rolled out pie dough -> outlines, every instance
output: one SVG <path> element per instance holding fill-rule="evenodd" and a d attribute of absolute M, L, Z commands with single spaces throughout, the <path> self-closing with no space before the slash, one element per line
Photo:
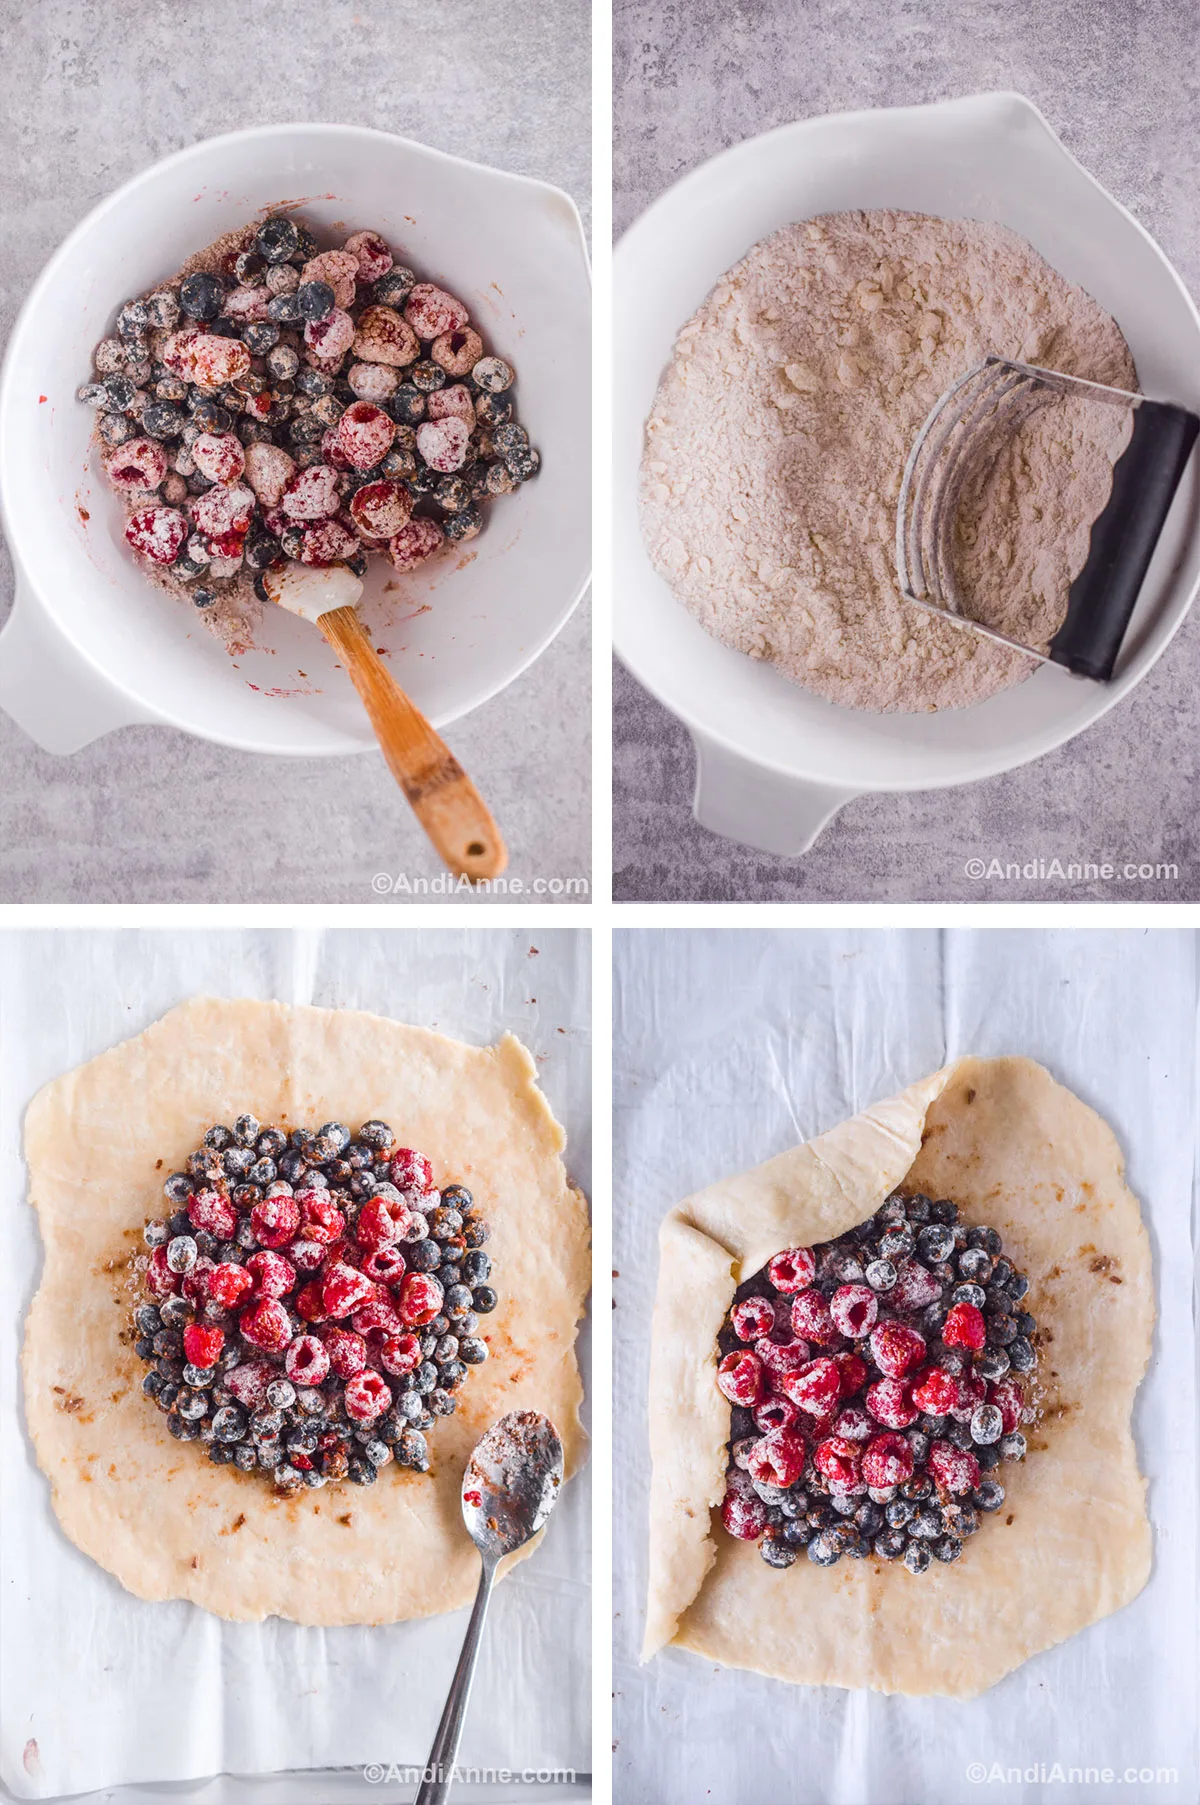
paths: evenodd
<path fill-rule="evenodd" d="M 1154 1315 L 1150 1248 L 1137 1200 L 1124 1183 L 1122 1155 L 1108 1124 L 1039 1066 L 1025 1059 L 963 1059 L 812 1141 L 686 1199 L 662 1223 L 650 1380 L 651 1491 L 649 1597 L 643 1659 L 672 1642 L 720 1662 L 791 1682 L 971 1698 L 1029 1658 L 1131 1601 L 1149 1577 L 1151 1537 L 1130 1423 L 1133 1398 L 1148 1361 Z M 723 1495 L 730 1408 L 715 1384 L 717 1334 L 736 1287 L 782 1248 L 826 1241 L 865 1220 L 895 1187 L 956 1200 L 966 1220 L 994 1225 L 1015 1265 L 1030 1275 L 1030 1305 L 1043 1331 L 1038 1380 L 1043 1415 L 1028 1430 L 1029 1456 L 1001 1470 L 1008 1497 L 951 1566 L 935 1565 L 920 1577 L 871 1558 L 821 1570 L 802 1559 L 785 1572 L 768 1569 L 755 1545 L 728 1537 L 715 1510 Z"/>
<path fill-rule="evenodd" d="M 582 1454 L 575 1335 L 590 1280 L 586 1209 L 560 1161 L 565 1138 L 538 1086 L 532 1057 L 512 1036 L 481 1049 L 362 1012 L 197 997 L 142 1032 L 45 1087 L 30 1105 L 25 1129 L 31 1200 L 39 1214 L 46 1264 L 25 1328 L 24 1364 L 27 1419 L 60 1523 L 70 1539 L 138 1596 L 150 1600 L 185 1598 L 229 1619 L 260 1620 L 272 1614 L 313 1625 L 378 1624 L 454 1610 L 471 1601 L 480 1561 L 462 1526 L 458 1489 L 469 1452 L 489 1424 L 513 1409 L 538 1409 L 557 1423 L 570 1473 Z M 244 1112 L 284 1126 L 380 1118 L 431 1158 L 436 1183 L 464 1182 L 490 1222 L 500 1304 L 484 1325 L 491 1358 L 469 1374 L 458 1412 L 430 1433 L 431 1474 L 388 1468 L 373 1487 L 332 1486 L 283 1500 L 260 1477 L 210 1465 L 197 1445 L 174 1442 L 161 1415 L 139 1391 L 143 1367 L 133 1352 L 128 1313 L 141 1287 L 133 1269 L 145 1220 L 162 1212 L 161 1179 L 181 1165 L 208 1126 Z"/>

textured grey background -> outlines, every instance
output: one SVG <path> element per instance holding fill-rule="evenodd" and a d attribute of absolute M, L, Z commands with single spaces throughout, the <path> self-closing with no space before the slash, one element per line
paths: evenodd
<path fill-rule="evenodd" d="M 0 329 L 6 334 L 32 280 L 70 228 L 105 194 L 157 159 L 198 139 L 249 124 L 309 119 L 391 130 L 458 154 L 560 184 L 584 210 L 590 191 L 590 69 L 588 0 L 560 0 L 537 12 L 519 0 L 208 0 L 202 7 L 171 0 L 3 0 L 0 10 L 5 55 L 0 84 L 0 163 L 5 175 L 0 234 Z M 65 760 L 44 754 L 0 713 L 0 902 L 238 901 L 368 903 L 376 870 L 433 878 L 441 869 L 378 754 L 331 760 L 263 759 L 154 727 L 124 728 Z M 524 879 L 586 877 L 590 870 L 590 641 L 582 605 L 545 655 L 510 688 L 449 730 L 452 746 L 486 793 L 511 848 L 510 873 Z M 0 545 L 0 620 L 11 599 L 11 569 Z"/>
<path fill-rule="evenodd" d="M 1083 165 L 1154 234 L 1195 295 L 1200 292 L 1200 10 L 1197 0 L 751 0 L 615 0 L 614 15 L 615 104 L 614 225 L 619 233 L 669 184 L 723 148 L 787 121 L 840 109 L 915 103 L 1011 87 L 1029 95 Z M 1195 719 L 1200 670 L 1200 611 L 1194 611 L 1166 654 L 1128 700 L 1072 743 L 1030 766 L 962 789 L 863 798 L 846 806 L 803 860 L 787 861 L 737 847 L 698 828 L 691 817 L 692 748 L 686 731 L 618 665 L 614 680 L 614 894 L 622 900 L 1189 900 L 1200 897 L 1200 755 Z M 1175 862 L 1180 877 L 1146 882 L 970 882 L 963 863 L 976 853 L 988 859 Z"/>

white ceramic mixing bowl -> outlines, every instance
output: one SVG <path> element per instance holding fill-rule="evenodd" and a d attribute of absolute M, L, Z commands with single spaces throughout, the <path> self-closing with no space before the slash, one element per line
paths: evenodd
<path fill-rule="evenodd" d="M 1026 681 L 972 708 L 926 716 L 862 713 L 828 703 L 790 682 L 769 666 L 719 644 L 677 603 L 644 552 L 637 514 L 637 478 L 644 424 L 676 334 L 718 280 L 754 243 L 790 222 L 841 209 L 898 209 L 1001 223 L 1027 239 L 1063 276 L 1083 287 L 1116 319 L 1131 346 L 1144 392 L 1200 410 L 1200 316 L 1170 263 L 1141 227 L 1070 156 L 1028 99 L 1004 92 L 912 108 L 833 115 L 786 126 L 735 147 L 694 171 L 658 200 L 627 233 L 616 254 L 615 533 L 614 632 L 617 651 L 636 678 L 688 726 L 697 748 L 696 816 L 713 832 L 786 857 L 805 852 L 838 808 L 862 792 L 920 790 L 980 779 L 1032 760 L 1080 732 L 1126 695 L 1166 647 L 1200 586 L 1200 468 L 1193 457 L 1164 529 L 1111 685 L 1090 683 L 1049 664 Z"/>
<path fill-rule="evenodd" d="M 73 398 L 119 303 L 169 276 L 189 255 L 263 211 L 303 200 L 302 214 L 320 230 L 376 229 L 417 271 L 463 297 L 490 348 L 514 362 L 520 414 L 544 460 L 537 479 L 491 506 L 483 535 L 401 580 L 385 560 L 373 560 L 363 610 L 401 683 L 436 724 L 444 725 L 505 687 L 540 653 L 567 619 L 587 580 L 589 534 L 590 307 L 586 252 L 577 211 L 565 193 L 544 184 L 470 163 L 384 133 L 349 126 L 297 124 L 242 131 L 199 143 L 144 171 L 95 209 L 63 244 L 37 281 L 14 328 L 0 388 L 0 498 L 17 573 L 15 608 L 0 638 L 0 703 L 44 749 L 68 753 L 117 725 L 156 721 L 248 750 L 299 755 L 339 754 L 375 745 L 357 697 L 316 630 L 280 610 L 268 611 L 254 651 L 232 659 L 187 604 L 164 595 L 136 568 L 121 539 L 122 510 L 104 481 L 89 441 L 94 417 Z"/>

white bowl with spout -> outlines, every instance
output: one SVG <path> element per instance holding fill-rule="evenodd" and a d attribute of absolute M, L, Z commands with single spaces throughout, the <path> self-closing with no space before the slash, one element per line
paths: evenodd
<path fill-rule="evenodd" d="M 1167 258 L 1140 225 L 1068 153 L 1032 103 L 1019 94 L 993 93 L 917 107 L 829 115 L 782 127 L 728 150 L 689 174 L 651 206 L 622 239 L 615 257 L 615 474 L 614 637 L 618 654 L 640 682 L 688 727 L 697 750 L 696 817 L 713 832 L 784 857 L 806 852 L 836 810 L 861 793 L 940 788 L 985 778 L 1035 759 L 1083 731 L 1127 695 L 1165 650 L 1200 587 L 1200 460 L 1194 456 L 1175 498 L 1110 684 L 1095 684 L 1047 664 L 1025 681 L 971 708 L 924 715 L 868 713 L 831 704 L 706 634 L 654 571 L 642 543 L 636 496 L 644 427 L 677 333 L 721 276 L 758 241 L 793 221 L 844 210 L 892 209 L 1000 223 L 1027 239 L 1060 274 L 1082 287 L 1115 318 L 1131 347 L 1144 393 L 1200 411 L 1200 315 Z"/>
<path fill-rule="evenodd" d="M 421 277 L 443 284 L 467 303 L 488 347 L 514 363 L 519 416 L 543 456 L 538 478 L 490 505 L 483 534 L 401 579 L 385 559 L 372 559 L 362 610 L 395 675 L 433 722 L 442 727 L 498 692 L 532 662 L 562 627 L 586 585 L 589 561 L 590 296 L 586 251 L 578 214 L 566 194 L 545 184 L 470 163 L 385 133 L 351 126 L 296 123 L 241 131 L 195 144 L 142 172 L 97 207 L 67 238 L 34 285 L 13 331 L 0 384 L 0 500 L 16 570 L 15 608 L 0 637 L 0 704 L 46 750 L 69 753 L 116 726 L 153 721 L 247 750 L 304 756 L 344 754 L 376 744 L 351 686 L 316 629 L 278 609 L 267 610 L 253 650 L 234 658 L 205 628 L 191 605 L 161 592 L 131 558 L 122 540 L 123 508 L 105 483 L 91 438 L 94 415 L 74 399 L 120 303 L 170 276 L 190 254 L 262 213 L 293 202 L 318 233 L 376 229 Z"/>

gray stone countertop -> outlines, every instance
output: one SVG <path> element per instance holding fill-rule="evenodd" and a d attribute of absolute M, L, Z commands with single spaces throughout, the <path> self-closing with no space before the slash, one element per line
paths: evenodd
<path fill-rule="evenodd" d="M 913 4 L 901 0 L 619 0 L 614 9 L 615 106 L 614 221 L 618 234 L 680 175 L 732 144 L 797 118 L 850 108 L 920 103 L 979 91 L 1012 88 L 1029 95 L 1080 162 L 1155 236 L 1194 294 L 1200 294 L 1200 13 L 1193 0 L 968 0 Z M 843 809 L 804 859 L 788 861 L 744 849 L 701 830 L 691 817 L 692 751 L 687 731 L 618 665 L 614 679 L 614 893 L 618 899 L 651 901 L 1086 900 L 1188 901 L 1200 897 L 1200 734 L 1200 611 L 1194 610 L 1165 655 L 1128 699 L 1074 741 L 1032 764 L 985 782 L 943 791 L 861 798 Z M 1038 876 L 971 882 L 964 864 L 975 856 L 1023 865 L 1114 860 L 1178 867 L 1178 877 L 1071 882 Z"/>
<path fill-rule="evenodd" d="M 68 231 L 103 197 L 141 169 L 188 143 L 248 124 L 310 119 L 388 129 L 474 160 L 550 181 L 568 190 L 585 214 L 590 190 L 590 65 L 588 0 L 562 0 L 537 11 L 516 0 L 292 0 L 280 5 L 224 0 L 193 6 L 162 0 L 41 0 L 8 10 L 0 118 L 5 204 L 0 230 L 0 329 L 6 334 L 34 277 Z M 257 758 L 158 727 L 123 728 L 67 759 L 46 755 L 0 713 L 0 902 L 238 902 L 371 903 L 371 876 L 381 868 L 417 880 L 435 880 L 441 869 L 378 754 L 315 760 Z M 449 730 L 453 749 L 484 790 L 511 848 L 510 873 L 525 881 L 590 877 L 590 637 L 585 603 L 546 652 L 517 682 Z M 13 576 L 5 553 L 0 559 L 0 620 L 9 610 Z"/>

